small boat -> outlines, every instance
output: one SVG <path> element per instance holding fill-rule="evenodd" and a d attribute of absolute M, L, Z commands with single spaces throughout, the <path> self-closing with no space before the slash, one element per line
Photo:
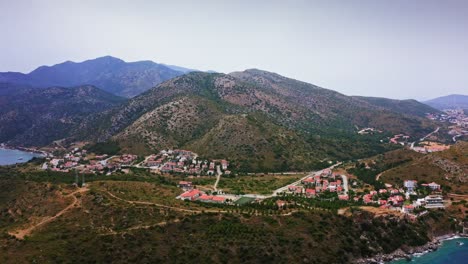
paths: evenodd
<path fill-rule="evenodd" d="M 460 246 L 464 245 L 464 243 L 459 241 L 456 242 L 458 246 Z"/>

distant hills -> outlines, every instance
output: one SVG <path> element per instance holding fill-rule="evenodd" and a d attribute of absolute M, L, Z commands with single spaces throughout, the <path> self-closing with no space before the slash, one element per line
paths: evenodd
<path fill-rule="evenodd" d="M 452 94 L 454 95 L 450 95 L 436 98 L 431 100 L 425 101 L 423 103 L 440 110 L 449 109 L 461 108 L 462 109 L 468 109 L 468 95 L 464 95 Z"/>
<path fill-rule="evenodd" d="M 440 111 L 434 108 L 423 103 L 421 103 L 413 99 L 404 100 L 386 99 L 388 98 L 369 97 L 355 96 L 356 99 L 360 99 L 378 107 L 399 113 L 404 114 L 417 116 L 421 117 L 425 117 L 427 113 L 436 113 Z"/>
<path fill-rule="evenodd" d="M 169 80 L 115 108 L 87 118 L 73 136 L 74 140 L 79 139 L 116 142 L 124 151 L 145 154 L 165 148 L 186 148 L 205 156 L 216 158 L 228 158 L 245 171 L 299 170 L 312 168 L 327 159 L 347 159 L 367 156 L 384 151 L 389 147 L 381 144 L 380 139 L 396 133 L 404 133 L 419 137 L 434 129 L 434 123 L 418 116 L 429 108 L 422 104 L 411 102 L 411 111 L 405 111 L 406 103 L 402 104 L 398 101 L 387 101 L 385 107 L 368 102 L 366 98 L 357 98 L 348 96 L 310 84 L 287 78 L 274 73 L 254 69 L 229 74 L 194 72 Z M 372 127 L 383 130 L 386 134 L 374 137 L 358 135 L 357 128 Z"/>
<path fill-rule="evenodd" d="M 14 145 L 34 145 L 39 146 L 49 144 L 55 140 L 61 139 L 70 134 L 72 129 L 78 125 L 83 119 L 91 114 L 99 112 L 122 103 L 125 99 L 101 90 L 93 86 L 83 86 L 68 88 L 57 87 L 47 88 L 33 88 L 26 86 L 15 85 L 0 83 L 0 142 L 7 142 Z"/>
<path fill-rule="evenodd" d="M 168 66 L 149 61 L 126 62 L 120 59 L 108 56 L 98 58 L 77 63 L 69 61 L 51 66 L 42 66 L 27 74 L 15 72 L 8 72 L 0 73 L 0 82 L 7 83 L 27 85 L 42 88 L 54 86 L 68 87 L 84 85 L 93 85 L 113 94 L 125 97 L 132 97 L 141 93 L 153 87 L 162 82 L 193 70 L 175 66 Z"/>

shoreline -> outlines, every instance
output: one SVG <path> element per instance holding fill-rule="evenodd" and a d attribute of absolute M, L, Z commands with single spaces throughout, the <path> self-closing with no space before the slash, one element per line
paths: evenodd
<path fill-rule="evenodd" d="M 19 146 L 9 146 L 5 144 L 1 143 L 3 144 L 0 144 L 0 149 L 11 150 L 17 150 L 31 153 L 32 154 L 39 154 L 43 156 L 41 157 L 46 157 L 50 154 L 44 151 L 39 150 L 32 148 L 23 147 Z"/>
<path fill-rule="evenodd" d="M 421 256 L 431 252 L 437 251 L 441 245 L 443 241 L 451 240 L 461 238 L 468 238 L 468 235 L 466 234 L 451 233 L 433 238 L 432 240 L 421 246 L 411 247 L 403 247 L 398 249 L 391 253 L 385 254 L 378 254 L 373 257 L 358 259 L 352 263 L 360 264 L 375 263 L 388 263 L 392 261 L 400 260 L 404 259 L 409 260 L 416 256 Z"/>

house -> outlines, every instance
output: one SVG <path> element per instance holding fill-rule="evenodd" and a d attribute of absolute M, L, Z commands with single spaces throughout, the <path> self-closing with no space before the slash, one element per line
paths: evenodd
<path fill-rule="evenodd" d="M 381 199 L 379 199 L 378 202 L 379 205 L 387 205 L 387 200 Z"/>
<path fill-rule="evenodd" d="M 408 214 L 413 213 L 414 209 L 414 206 L 410 204 L 411 205 L 404 205 L 402 208 L 402 212 Z"/>
<path fill-rule="evenodd" d="M 315 181 L 313 177 L 309 177 L 307 178 L 303 180 L 302 179 L 302 184 L 310 185 L 314 183 L 315 183 Z"/>
<path fill-rule="evenodd" d="M 323 177 L 327 177 L 331 176 L 332 172 L 330 169 L 326 169 L 322 171 L 321 176 Z"/>
<path fill-rule="evenodd" d="M 367 194 L 363 196 L 363 200 L 365 204 L 374 202 L 373 201 L 372 199 L 373 195 L 369 194 Z"/>
<path fill-rule="evenodd" d="M 385 189 L 380 189 L 379 192 L 381 194 L 387 193 L 387 190 Z"/>
<path fill-rule="evenodd" d="M 222 170 L 227 170 L 229 163 L 225 160 L 221 160 L 221 164 Z"/>
<path fill-rule="evenodd" d="M 349 196 L 347 195 L 338 195 L 338 199 L 341 200 L 349 200 Z"/>
<path fill-rule="evenodd" d="M 216 203 L 224 203 L 226 199 L 225 197 L 217 196 L 213 196 L 212 201 Z"/>
<path fill-rule="evenodd" d="M 399 206 L 402 202 L 403 204 L 404 199 L 403 196 L 399 195 L 395 195 L 397 196 L 393 196 L 388 198 L 388 202 L 390 202 L 394 205 L 392 206 Z"/>
<path fill-rule="evenodd" d="M 404 186 L 407 190 L 407 191 L 411 193 L 412 192 L 414 192 L 414 190 L 417 186 L 417 181 L 413 180 L 405 180 L 404 182 Z"/>
<path fill-rule="evenodd" d="M 305 193 L 307 197 L 315 197 L 316 195 L 316 190 L 314 189 L 307 188 L 309 189 L 306 189 Z"/>
<path fill-rule="evenodd" d="M 424 206 L 427 208 L 443 208 L 445 207 L 443 201 L 443 199 L 441 195 L 429 195 L 429 196 L 424 197 L 426 205 Z"/>
<path fill-rule="evenodd" d="M 185 200 L 189 200 L 193 201 L 195 200 L 203 194 L 200 190 L 196 189 L 192 189 L 192 190 L 184 192 L 184 193 L 180 195 L 180 199 Z"/>
<path fill-rule="evenodd" d="M 285 207 L 284 206 L 286 205 L 286 202 L 282 200 L 278 200 L 277 199 L 276 204 L 280 210 L 281 209 Z"/>
<path fill-rule="evenodd" d="M 432 190 L 434 191 L 439 190 L 440 190 L 440 187 L 442 187 L 438 184 L 434 182 L 432 182 L 428 184 L 420 184 L 423 186 L 428 187 Z"/>

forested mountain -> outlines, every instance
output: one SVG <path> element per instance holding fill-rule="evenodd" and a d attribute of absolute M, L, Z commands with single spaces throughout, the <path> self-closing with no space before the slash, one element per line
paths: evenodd
<path fill-rule="evenodd" d="M 126 100 L 125 99 L 108 93 L 93 86 L 83 86 L 68 88 L 57 87 L 45 88 L 33 88 L 17 85 L 13 85 L 2 83 L 0 86 L 0 142 L 5 142 L 15 145 L 20 145 L 39 146 L 51 143 L 54 140 L 61 139 L 67 136 L 71 131 L 83 118 L 95 113 L 105 110 Z"/>

